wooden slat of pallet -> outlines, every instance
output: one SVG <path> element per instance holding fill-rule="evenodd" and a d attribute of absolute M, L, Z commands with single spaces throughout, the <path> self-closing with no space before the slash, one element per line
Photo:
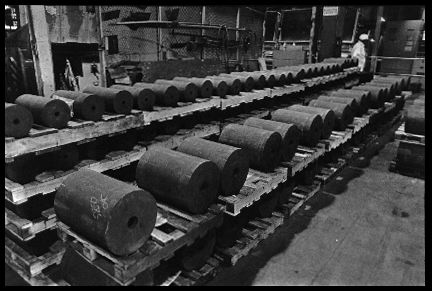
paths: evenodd
<path fill-rule="evenodd" d="M 56 224 L 56 216 L 53 208 L 44 211 L 41 217 L 32 221 L 22 218 L 9 209 L 5 208 L 5 228 L 11 232 L 14 235 L 21 240 L 27 241 L 35 237 L 36 234 L 42 231 L 49 229 L 54 228 Z"/>
<path fill-rule="evenodd" d="M 198 223 L 187 220 L 172 213 L 167 214 L 166 208 L 164 209 L 158 208 L 158 212 L 165 216 L 167 223 L 174 227 L 182 221 L 188 231 L 184 232 L 178 229 L 168 234 L 157 228 L 153 231 L 151 237 L 139 251 L 127 257 L 118 257 L 99 247 L 88 241 L 73 231 L 67 226 L 59 221 L 58 225 L 59 234 L 63 241 L 68 241 L 70 245 L 94 264 L 97 268 L 106 271 L 119 282 L 126 285 L 133 281 L 134 277 L 140 273 L 146 270 L 152 269 L 160 264 L 160 262 L 173 256 L 175 251 L 184 246 L 192 244 L 198 237 L 202 237 L 210 230 L 222 224 L 224 207 L 220 206 L 213 206 L 211 211 L 204 215 L 198 216 L 201 218 Z M 96 256 L 88 257 L 85 250 L 86 250 L 90 249 Z M 175 216 L 177 221 L 170 223 Z M 164 239 L 161 239 L 161 233 L 164 233 Z M 169 240 L 164 240 L 169 236 L 173 238 Z M 218 209 L 218 213 L 214 212 Z M 162 240 L 162 244 L 158 243 Z"/>
<path fill-rule="evenodd" d="M 236 216 L 240 213 L 242 209 L 250 206 L 256 201 L 258 201 L 261 197 L 263 195 L 270 192 L 274 189 L 281 183 L 285 182 L 287 179 L 287 174 L 285 168 L 280 167 L 275 169 L 275 171 L 270 173 L 265 173 L 250 169 L 245 183 L 238 195 L 226 196 L 219 196 L 219 201 L 224 204 L 226 208 L 225 212 L 232 216 Z"/>
<path fill-rule="evenodd" d="M 11 263 L 19 267 L 28 277 L 32 277 L 36 275 L 41 273 L 44 269 L 54 264 L 58 264 L 60 263 L 65 250 L 65 246 L 62 242 L 58 241 L 50 247 L 50 251 L 40 256 L 35 256 L 27 252 L 15 243 L 12 240 L 5 236 L 5 263 Z"/>
<path fill-rule="evenodd" d="M 306 168 L 309 164 L 313 162 L 325 153 L 325 148 L 323 144 L 317 144 L 317 146 L 313 148 L 309 148 L 301 146 L 298 146 L 295 155 L 291 161 L 287 162 L 281 162 L 282 167 L 287 168 L 287 177 L 293 177 L 299 172 Z"/>
<path fill-rule="evenodd" d="M 305 187 L 307 191 L 305 196 L 303 190 L 306 190 L 304 189 L 299 189 L 299 185 L 293 189 L 293 194 L 299 193 L 300 192 L 303 197 L 302 199 L 298 198 L 296 199 L 294 195 L 290 200 L 291 203 L 285 204 L 282 206 L 284 210 L 284 214 L 285 213 L 289 216 L 293 215 L 300 207 L 304 205 L 304 203 L 312 197 L 320 190 L 321 184 L 320 182 L 316 181 L 314 181 L 313 185 Z"/>
<path fill-rule="evenodd" d="M 425 144 L 425 136 L 423 135 L 419 135 L 405 132 L 405 123 L 406 122 L 402 123 L 395 133 L 395 138 L 400 140 L 404 140 L 408 141 L 417 142 L 424 144 Z"/>
<path fill-rule="evenodd" d="M 240 259 L 250 253 L 250 251 L 257 247 L 259 243 L 265 239 L 276 230 L 276 228 L 282 225 L 284 220 L 284 214 L 277 212 L 273 212 L 273 216 L 265 220 L 259 219 L 252 220 L 248 223 L 251 227 L 255 227 L 255 231 L 259 234 L 253 238 L 245 236 L 238 240 L 233 247 L 225 248 L 220 248 L 216 247 L 216 252 L 219 258 L 220 256 L 224 262 L 230 265 L 235 265 L 238 261 Z"/>
<path fill-rule="evenodd" d="M 194 136 L 204 137 L 220 133 L 220 127 L 216 124 L 209 124 L 205 125 L 198 125 L 193 129 L 171 136 L 164 141 L 155 142 L 145 147 L 138 146 L 133 150 L 123 154 L 111 155 L 106 159 L 82 166 L 85 168 L 99 172 L 103 172 L 108 170 L 115 169 L 126 166 L 133 162 L 138 161 L 144 152 L 150 148 L 157 146 L 172 148 L 177 146 L 187 138 Z M 15 183 L 6 178 L 5 179 L 5 198 L 15 204 L 19 204 L 25 202 L 29 197 L 40 194 L 45 194 L 54 192 L 56 189 L 68 175 L 75 170 L 69 170 L 71 171 L 63 172 L 45 173 L 42 183 L 36 181 L 23 185 Z"/>

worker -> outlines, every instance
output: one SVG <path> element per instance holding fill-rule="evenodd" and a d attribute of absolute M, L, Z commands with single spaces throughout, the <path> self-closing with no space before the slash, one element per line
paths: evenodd
<path fill-rule="evenodd" d="M 368 40 L 368 35 L 366 34 L 361 34 L 358 41 L 353 47 L 351 53 L 352 58 L 354 58 L 358 59 L 358 65 L 359 69 L 363 72 L 365 68 L 366 60 L 367 53 L 366 52 L 365 46 Z"/>

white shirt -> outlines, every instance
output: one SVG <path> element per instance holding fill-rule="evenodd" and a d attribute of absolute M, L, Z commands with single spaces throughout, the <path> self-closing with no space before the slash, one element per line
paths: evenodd
<path fill-rule="evenodd" d="M 352 58 L 354 58 L 358 59 L 358 67 L 359 67 L 361 71 L 363 71 L 365 66 L 366 60 L 366 52 L 364 43 L 360 41 L 358 41 L 353 47 L 351 53 Z"/>

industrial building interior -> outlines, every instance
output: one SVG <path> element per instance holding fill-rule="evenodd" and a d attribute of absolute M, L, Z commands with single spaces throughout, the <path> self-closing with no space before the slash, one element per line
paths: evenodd
<path fill-rule="evenodd" d="M 267 5 L 173 6 L 113 5 L 91 6 L 51 5 L 5 5 L 5 286 L 385 286 L 425 286 L 425 5 L 383 6 Z"/>

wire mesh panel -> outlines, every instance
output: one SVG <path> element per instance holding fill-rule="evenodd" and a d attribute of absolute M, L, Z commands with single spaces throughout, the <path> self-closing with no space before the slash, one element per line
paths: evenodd
<path fill-rule="evenodd" d="M 101 6 L 102 8 L 103 20 L 105 15 L 115 15 L 112 17 L 107 17 L 102 21 L 103 25 L 103 32 L 105 37 L 113 36 L 117 36 L 118 46 L 118 53 L 107 54 L 107 65 L 118 62 L 122 60 L 142 62 L 140 61 L 157 61 L 158 46 L 157 29 L 151 28 L 145 28 L 141 27 L 133 29 L 123 25 L 111 25 L 131 16 L 135 13 L 150 13 L 149 20 L 157 20 L 157 10 L 156 6 L 141 7 L 131 6 Z M 117 17 L 116 11 L 118 11 L 118 17 Z"/>
<path fill-rule="evenodd" d="M 258 13 L 245 8 L 241 8 L 240 13 L 240 22 L 239 27 L 249 29 L 253 32 L 249 33 L 240 33 L 240 37 L 243 38 L 250 37 L 250 43 L 247 50 L 241 48 L 240 53 L 245 59 L 255 59 L 261 56 L 262 47 L 263 39 L 263 27 L 264 15 L 258 14 Z"/>
<path fill-rule="evenodd" d="M 166 50 L 167 58 L 195 58 L 200 59 L 202 51 L 200 47 L 198 38 L 201 34 L 201 31 L 197 29 L 161 29 L 161 42 L 163 54 Z M 176 21 L 183 22 L 201 23 L 202 19 L 202 6 L 163 6 L 161 9 L 162 14 L 161 20 L 165 21 L 170 19 L 166 18 L 172 13 L 175 13 L 175 10 L 178 9 L 178 15 Z"/>
<path fill-rule="evenodd" d="M 223 25 L 227 27 L 236 28 L 237 12 L 237 7 L 233 6 L 206 6 L 206 11 L 205 20 L 206 24 L 217 25 Z M 223 51 L 219 48 L 205 48 L 205 58 L 223 58 Z M 206 30 L 205 34 L 212 37 L 220 37 L 225 32 L 216 30 Z M 236 59 L 236 48 L 228 50 L 228 59 Z M 235 40 L 236 36 L 235 31 L 229 31 L 227 35 L 228 40 Z"/>

